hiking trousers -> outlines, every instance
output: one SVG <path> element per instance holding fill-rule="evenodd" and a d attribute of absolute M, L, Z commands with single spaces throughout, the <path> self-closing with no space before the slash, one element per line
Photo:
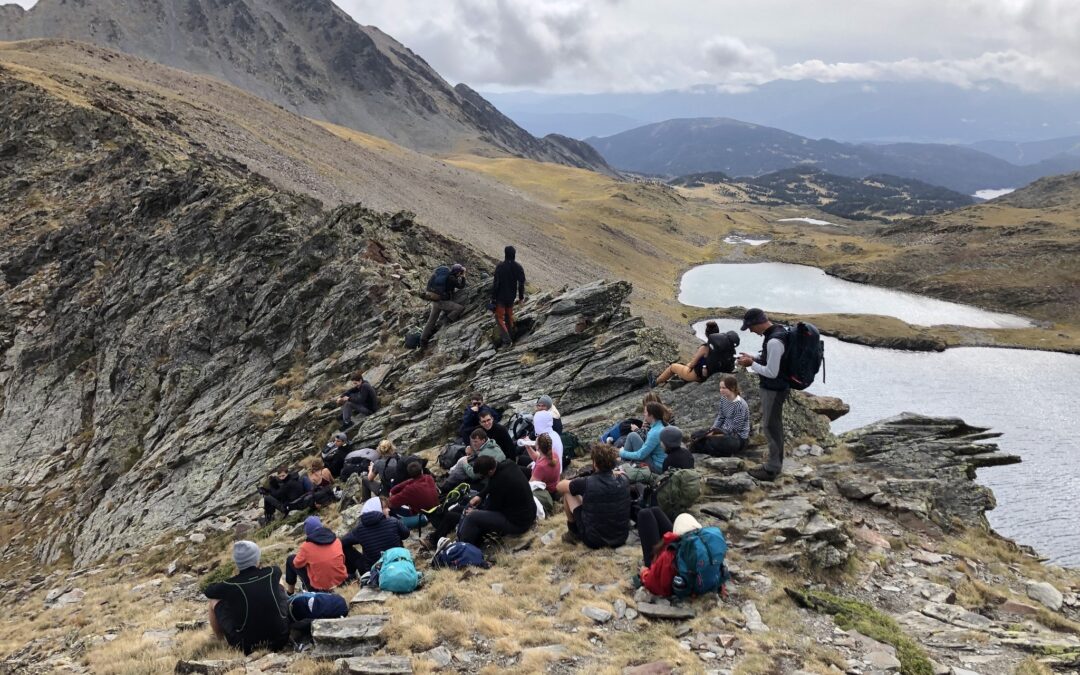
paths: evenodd
<path fill-rule="evenodd" d="M 365 406 L 354 403 L 351 401 L 346 401 L 341 407 L 341 415 L 342 423 L 347 426 L 351 425 L 353 414 L 359 415 L 358 423 L 363 421 L 363 419 L 372 414 L 371 410 Z"/>
<path fill-rule="evenodd" d="M 480 545 L 483 536 L 489 532 L 493 532 L 503 535 L 507 534 L 514 535 L 521 534 L 527 531 L 531 525 L 524 527 L 513 524 L 501 513 L 494 511 L 478 509 L 474 509 L 464 516 L 458 531 L 458 540 L 476 545 Z"/>
<path fill-rule="evenodd" d="M 760 399 L 763 431 L 768 442 L 769 451 L 765 469 L 772 473 L 779 474 L 783 469 L 784 451 L 783 406 L 789 394 L 789 389 L 778 390 L 762 389 L 760 391 Z"/>
<path fill-rule="evenodd" d="M 652 507 L 639 510 L 637 524 L 643 556 L 644 566 L 648 567 L 652 565 L 655 548 L 662 540 L 665 533 L 673 531 L 673 524 L 666 514 L 658 507 Z"/>
<path fill-rule="evenodd" d="M 421 335 L 421 344 L 425 345 L 436 331 L 436 327 L 441 314 L 445 312 L 449 321 L 453 321 L 459 318 L 464 311 L 464 306 L 451 300 L 439 300 L 431 303 L 431 307 L 427 322 Z"/>
<path fill-rule="evenodd" d="M 502 334 L 504 342 L 512 341 L 514 328 L 514 317 L 513 310 L 514 306 L 512 302 L 507 305 L 501 304 L 497 304 L 494 312 L 496 321 Z"/>

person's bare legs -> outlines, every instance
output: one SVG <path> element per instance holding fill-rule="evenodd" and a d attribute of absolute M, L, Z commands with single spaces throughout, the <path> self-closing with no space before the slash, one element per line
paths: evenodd
<path fill-rule="evenodd" d="M 219 638 L 225 640 L 225 634 L 218 621 L 215 610 L 219 600 L 213 599 L 209 601 L 209 624 L 214 635 Z"/>
<path fill-rule="evenodd" d="M 658 376 L 655 384 L 658 386 L 664 384 L 674 376 L 677 376 L 684 381 L 689 382 L 699 382 L 696 372 L 693 369 L 686 365 L 678 363 L 673 363 Z"/>

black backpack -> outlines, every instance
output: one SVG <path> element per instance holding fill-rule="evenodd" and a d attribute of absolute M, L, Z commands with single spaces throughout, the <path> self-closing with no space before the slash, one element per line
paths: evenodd
<path fill-rule="evenodd" d="M 705 360 L 707 377 L 719 373 L 733 373 L 735 369 L 736 348 L 740 343 L 739 335 L 732 330 L 725 333 L 715 333 L 708 336 L 707 343 L 709 350 Z"/>
<path fill-rule="evenodd" d="M 447 266 L 440 266 L 434 271 L 427 284 L 426 290 L 424 297 L 429 300 L 435 301 L 448 299 L 449 295 L 447 289 L 451 273 L 451 268 Z"/>
<path fill-rule="evenodd" d="M 534 434 L 534 429 L 532 421 L 532 415 L 529 413 L 515 413 L 507 423 L 506 427 L 512 439 L 516 441 L 527 437 L 531 438 Z"/>
<path fill-rule="evenodd" d="M 439 466 L 446 470 L 450 470 L 457 462 L 460 458 L 466 456 L 466 445 L 458 443 L 450 443 L 441 451 L 438 460 Z"/>
<path fill-rule="evenodd" d="M 426 466 L 427 460 L 416 455 L 411 455 L 398 459 L 395 469 L 395 473 L 387 473 L 393 480 L 391 487 L 395 486 L 409 479 L 407 468 L 409 464 L 415 461 L 420 464 L 423 472 L 427 472 Z"/>
<path fill-rule="evenodd" d="M 792 389 L 803 390 L 812 384 L 819 370 L 822 370 L 824 382 L 824 345 L 819 331 L 814 325 L 807 322 L 798 322 L 794 328 L 788 328 L 785 339 L 785 348 L 782 367 L 782 375 Z"/>

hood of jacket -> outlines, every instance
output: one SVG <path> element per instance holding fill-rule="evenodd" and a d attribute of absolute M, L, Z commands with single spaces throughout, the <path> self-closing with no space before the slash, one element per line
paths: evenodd
<path fill-rule="evenodd" d="M 514 246 L 509 246 L 509 245 L 504 248 L 504 259 L 507 261 L 516 261 L 516 250 Z"/>
<path fill-rule="evenodd" d="M 506 459 L 505 455 L 502 450 L 495 441 L 489 438 L 489 440 L 476 452 L 476 456 L 486 455 L 494 457 L 498 463 Z"/>
<path fill-rule="evenodd" d="M 325 527 L 318 527 L 312 534 L 307 537 L 307 541 L 319 545 L 327 545 L 333 543 L 337 537 L 333 531 Z"/>
<path fill-rule="evenodd" d="M 381 511 L 376 512 L 369 512 L 363 513 L 360 517 L 360 523 L 365 527 L 371 527 L 377 525 L 386 518 L 385 514 Z"/>

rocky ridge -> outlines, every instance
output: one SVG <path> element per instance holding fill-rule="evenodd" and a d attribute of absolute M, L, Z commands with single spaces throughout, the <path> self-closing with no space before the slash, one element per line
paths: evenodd
<path fill-rule="evenodd" d="M 0 40 L 58 37 L 84 41 L 143 57 L 176 68 L 217 77 L 302 115 L 325 120 L 376 135 L 424 152 L 459 152 L 464 148 L 522 156 L 615 174 L 596 152 L 556 139 L 536 139 L 464 84 L 452 87 L 416 53 L 373 26 L 362 26 L 329 0 L 219 3 L 206 0 L 69 2 L 42 0 L 28 11 L 5 5 Z"/>

